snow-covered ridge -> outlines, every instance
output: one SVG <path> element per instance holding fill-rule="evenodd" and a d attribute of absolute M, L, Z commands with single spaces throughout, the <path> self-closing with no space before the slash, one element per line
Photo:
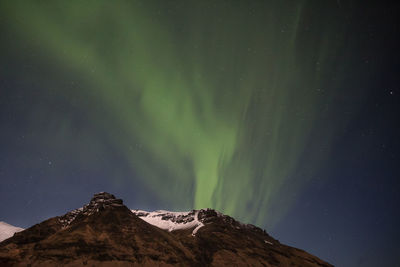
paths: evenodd
<path fill-rule="evenodd" d="M 261 233 L 266 233 L 264 230 L 251 224 L 244 224 L 227 215 L 222 214 L 222 213 L 212 209 L 202 209 L 198 210 L 195 210 L 183 212 L 176 212 L 161 210 L 151 212 L 142 210 L 130 210 L 136 215 L 148 223 L 161 229 L 169 231 L 169 232 L 177 230 L 193 229 L 192 233 L 193 237 L 202 226 L 213 224 L 222 224 L 226 227 L 239 230 L 249 230 Z"/>
<path fill-rule="evenodd" d="M 161 229 L 169 231 L 169 232 L 177 230 L 193 229 L 192 233 L 193 237 L 199 229 L 205 225 L 198 219 L 199 210 L 195 210 L 184 212 L 174 212 L 162 210 L 159 210 L 151 212 L 140 210 L 130 210 L 137 216 L 148 223 L 153 225 Z"/>
<path fill-rule="evenodd" d="M 22 228 L 13 226 L 4 222 L 0 221 L 0 242 L 13 236 L 15 234 L 13 233 L 19 232 L 25 230 Z"/>

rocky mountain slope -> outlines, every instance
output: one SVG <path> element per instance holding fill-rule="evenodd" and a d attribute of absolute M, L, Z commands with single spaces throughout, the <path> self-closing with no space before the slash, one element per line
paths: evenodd
<path fill-rule="evenodd" d="M 175 212 L 161 211 L 149 212 L 138 210 L 129 210 L 120 199 L 116 199 L 113 195 L 104 192 L 94 195 L 89 204 L 81 208 L 70 212 L 62 216 L 51 218 L 16 234 L 0 243 L 0 266 L 53 266 L 57 265 L 70 266 L 224 266 L 333 266 L 304 251 L 284 245 L 270 236 L 263 230 L 255 226 L 241 223 L 230 217 L 210 209 L 185 212 Z"/>

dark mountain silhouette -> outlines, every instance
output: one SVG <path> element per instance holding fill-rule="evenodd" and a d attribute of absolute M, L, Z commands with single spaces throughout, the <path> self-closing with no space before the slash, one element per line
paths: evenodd
<path fill-rule="evenodd" d="M 79 209 L 70 212 L 62 216 L 51 218 L 14 235 L 0 243 L 0 266 L 147 266 L 311 266 L 333 266 L 304 251 L 284 245 L 270 236 L 263 230 L 255 226 L 241 223 L 212 209 L 178 213 L 165 211 L 149 212 L 135 210 L 131 211 L 124 205 L 121 199 L 116 199 L 113 195 L 103 192 L 94 195 L 90 203 Z"/>

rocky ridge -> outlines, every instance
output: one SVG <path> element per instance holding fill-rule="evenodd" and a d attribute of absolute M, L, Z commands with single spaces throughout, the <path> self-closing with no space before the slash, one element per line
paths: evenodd
<path fill-rule="evenodd" d="M 59 222 L 61 223 L 64 228 L 71 224 L 77 217 L 84 216 L 89 216 L 95 213 L 95 212 L 99 212 L 105 209 L 111 209 L 124 206 L 122 199 L 117 199 L 114 195 L 105 192 L 101 192 L 96 194 L 95 193 L 89 203 L 80 208 L 73 210 L 58 218 Z"/>
<path fill-rule="evenodd" d="M 193 229 L 192 233 L 193 237 L 201 227 L 213 223 L 221 223 L 236 229 L 250 229 L 253 231 L 257 231 L 261 233 L 266 233 L 265 230 L 251 224 L 244 224 L 227 215 L 225 215 L 213 209 L 201 209 L 199 210 L 193 210 L 186 212 L 176 212 L 161 210 L 154 211 L 152 212 L 140 210 L 132 210 L 132 212 L 140 218 L 153 225 L 159 228 L 170 232 L 189 229 Z"/>
<path fill-rule="evenodd" d="M 74 210 L 62 216 L 51 218 L 18 233 L 0 243 L 0 266 L 133 266 L 283 266 L 330 267 L 331 265 L 302 250 L 286 246 L 267 234 L 264 230 L 252 225 L 243 224 L 228 216 L 211 209 L 197 210 L 186 212 L 177 212 L 159 211 L 153 212 L 137 211 L 133 212 L 126 207 L 121 200 L 110 194 L 102 192 L 94 195 L 88 204 L 79 209 Z M 159 226 L 167 226 L 173 228 L 164 228 Z M 197 232 L 192 234 L 197 227 Z M 147 223 L 146 218 L 151 222 Z"/>

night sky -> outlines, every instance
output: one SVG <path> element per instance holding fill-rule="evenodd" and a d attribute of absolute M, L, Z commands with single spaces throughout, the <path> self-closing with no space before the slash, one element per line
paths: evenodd
<path fill-rule="evenodd" d="M 21 227 L 28 227 L 43 220 L 82 206 L 98 191 L 107 191 L 122 199 L 129 208 L 179 210 L 215 208 L 244 222 L 256 224 L 284 243 L 301 248 L 337 266 L 396 266 L 400 261 L 400 161 L 400 81 L 399 24 L 395 17 L 400 13 L 400 5 L 346 0 L 286 1 L 87 1 L 0 1 L 0 220 Z"/>

